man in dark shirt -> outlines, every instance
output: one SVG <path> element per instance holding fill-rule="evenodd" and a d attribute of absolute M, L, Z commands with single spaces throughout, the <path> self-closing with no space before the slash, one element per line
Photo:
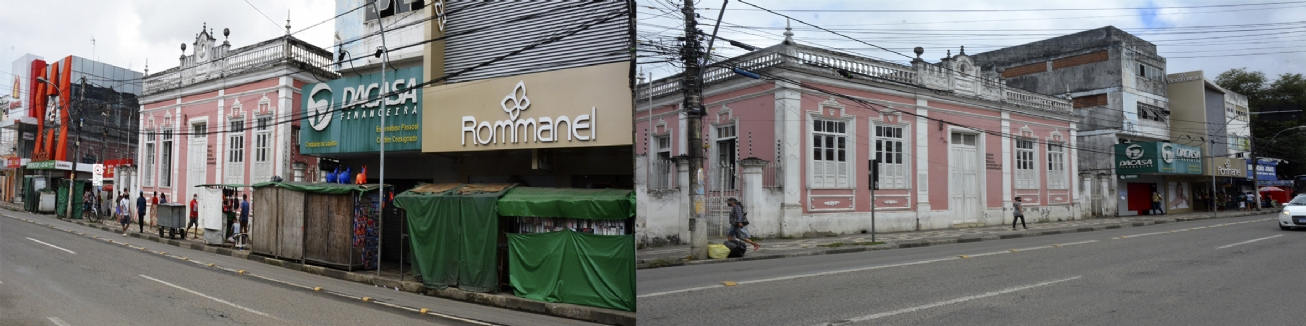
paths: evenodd
<path fill-rule="evenodd" d="M 145 199 L 143 191 L 140 191 L 136 203 L 138 222 L 139 232 L 144 233 L 143 228 L 145 221 L 145 217 L 147 209 L 147 200 Z"/>
<path fill-rule="evenodd" d="M 249 222 L 250 206 L 246 194 L 242 194 L 242 200 L 239 207 L 239 222 L 242 228 L 242 233 L 248 233 L 249 227 Z"/>

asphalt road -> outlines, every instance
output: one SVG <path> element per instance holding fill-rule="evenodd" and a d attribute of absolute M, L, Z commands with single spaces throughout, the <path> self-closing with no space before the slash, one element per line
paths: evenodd
<path fill-rule="evenodd" d="M 1306 230 L 1280 231 L 1274 214 L 1166 224 L 1100 231 L 906 249 L 640 270 L 637 275 L 639 323 L 643 325 L 844 325 L 1301 325 L 1302 316 L 1295 303 L 1306 297 L 1306 259 Z"/>
<path fill-rule="evenodd" d="M 85 236 L 0 216 L 0 325 L 155 325 L 159 324 L 234 325 L 587 325 L 582 322 L 419 295 L 294 271 L 241 259 L 179 248 L 23 213 L 6 212 L 2 214 L 32 219 L 42 224 L 84 233 Z M 431 310 L 427 315 L 379 303 Z M 91 238 L 93 236 L 128 243 L 130 247 Z M 186 256 L 186 261 L 166 257 L 158 252 Z M 247 270 L 244 276 L 228 270 Z M 361 297 L 375 298 L 372 302 L 362 302 Z M 313 291 L 310 287 L 323 287 L 324 292 Z M 209 262 L 222 268 L 208 267 Z"/>

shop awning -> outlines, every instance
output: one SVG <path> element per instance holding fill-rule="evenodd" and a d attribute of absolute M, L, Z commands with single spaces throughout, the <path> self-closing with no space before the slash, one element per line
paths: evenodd
<path fill-rule="evenodd" d="M 197 185 L 193 187 L 217 187 L 238 188 L 244 188 L 251 187 L 251 185 L 237 184 L 200 184 L 202 185 Z"/>
<path fill-rule="evenodd" d="M 519 187 L 511 190 L 498 201 L 499 215 L 506 216 L 579 218 L 584 219 L 614 219 L 619 220 L 633 217 L 635 213 L 633 191 L 616 189 L 588 189 Z"/>
<path fill-rule="evenodd" d="M 273 186 L 296 191 L 308 193 L 328 194 L 335 195 L 377 190 L 381 186 L 378 184 L 366 184 L 362 185 L 350 184 L 315 183 L 299 182 L 264 182 L 251 185 L 226 185 L 222 184 L 206 185 L 200 185 L 196 187 L 207 186 L 215 186 L 234 187 L 238 188 L 243 187 L 259 188 Z"/>

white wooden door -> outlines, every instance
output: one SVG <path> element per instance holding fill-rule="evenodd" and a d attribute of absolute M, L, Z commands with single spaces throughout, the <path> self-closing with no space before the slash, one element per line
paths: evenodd
<path fill-rule="evenodd" d="M 201 123 L 192 125 L 192 133 L 189 137 L 189 145 L 187 153 L 187 162 L 186 166 L 187 176 L 186 183 L 187 189 L 186 193 L 194 193 L 197 185 L 211 183 L 207 179 L 208 158 L 207 137 L 203 133 L 207 131 L 206 124 Z"/>
<path fill-rule="evenodd" d="M 961 134 L 953 134 L 953 142 L 950 148 L 949 163 L 950 172 L 949 185 L 949 209 L 952 213 L 954 224 L 979 222 L 981 213 L 980 206 L 979 171 L 976 141 L 977 135 Z"/>

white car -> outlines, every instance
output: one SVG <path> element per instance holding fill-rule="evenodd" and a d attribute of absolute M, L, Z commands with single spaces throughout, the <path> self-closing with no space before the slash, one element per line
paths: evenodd
<path fill-rule="evenodd" d="M 1289 202 L 1285 204 L 1282 212 L 1279 216 L 1279 227 L 1283 230 L 1287 230 L 1296 227 L 1302 227 L 1306 228 L 1306 195 L 1298 195 Z"/>

